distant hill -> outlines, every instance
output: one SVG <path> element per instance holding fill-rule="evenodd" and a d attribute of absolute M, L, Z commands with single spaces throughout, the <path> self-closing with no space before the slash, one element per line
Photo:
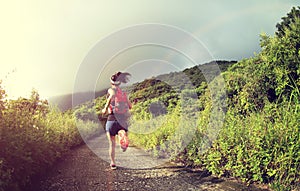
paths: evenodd
<path fill-rule="evenodd" d="M 70 109 L 75 106 L 79 105 L 91 100 L 88 98 L 94 98 L 105 95 L 107 91 L 108 90 L 101 90 L 96 92 L 81 92 L 72 94 L 68 94 L 64 95 L 56 96 L 49 98 L 49 103 L 58 107 L 61 111 L 65 111 Z M 76 102 L 73 103 L 73 99 L 72 101 L 73 98 Z"/>
<path fill-rule="evenodd" d="M 222 72 L 226 71 L 228 67 L 238 62 L 236 61 L 232 61 L 218 60 L 216 61 L 211 61 L 211 62 L 185 69 L 185 70 L 178 72 L 172 72 L 168 74 L 165 74 L 157 76 L 156 79 L 158 79 L 166 83 L 171 86 L 172 86 L 173 89 L 182 90 L 188 88 L 196 88 L 200 86 L 202 82 L 212 81 L 214 77 L 218 75 Z M 215 65 L 216 64 L 218 64 L 220 70 L 216 70 Z M 204 71 L 205 75 L 204 77 L 203 73 Z"/>
<path fill-rule="evenodd" d="M 227 70 L 228 67 L 237 62 L 238 61 L 233 61 L 217 60 L 205 64 L 192 67 L 179 72 L 173 72 L 166 74 L 159 75 L 151 79 L 146 79 L 142 82 L 135 83 L 131 87 L 127 87 L 127 90 L 132 93 L 134 93 L 134 97 L 141 99 L 139 96 L 140 95 L 144 97 L 147 95 L 151 97 L 156 97 L 156 95 L 148 95 L 153 88 L 157 88 L 168 91 L 172 90 L 179 91 L 188 88 L 192 88 L 200 86 L 202 82 L 211 81 L 210 76 L 215 76 L 219 73 Z M 56 105 L 61 111 L 65 111 L 90 100 L 89 98 L 94 98 L 99 97 L 105 95 L 107 90 L 100 90 L 95 93 L 93 92 L 83 92 L 52 97 L 49 100 L 50 104 Z M 211 70 L 212 65 L 217 63 L 220 69 L 220 71 Z M 207 74 L 205 78 L 202 72 L 203 70 Z M 77 102 L 72 104 L 72 98 Z M 160 87 L 164 86 L 164 88 Z"/>

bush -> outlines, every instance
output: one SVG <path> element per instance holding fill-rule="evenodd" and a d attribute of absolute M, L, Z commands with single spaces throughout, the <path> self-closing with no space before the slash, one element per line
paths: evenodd
<path fill-rule="evenodd" d="M 66 151 L 72 146 L 80 144 L 82 141 L 76 127 L 75 118 L 71 115 L 67 113 L 62 113 L 56 109 L 50 107 L 46 101 L 40 100 L 38 94 L 34 91 L 30 99 L 20 98 L 17 100 L 7 100 L 1 99 L 2 105 L 0 127 L 0 143 L 1 147 L 0 154 L 0 190 L 21 190 L 25 185 L 30 183 L 31 177 L 48 167 Z"/>
<path fill-rule="evenodd" d="M 298 112 L 300 105 L 291 108 L 281 107 L 279 108 L 275 105 L 271 104 L 259 113 L 254 113 L 245 118 L 236 114 L 231 112 L 227 114 L 225 126 L 220 133 L 218 138 L 209 152 L 205 154 L 203 162 L 206 168 L 216 175 L 229 175 L 237 177 L 246 182 L 250 183 L 254 181 L 265 183 L 282 184 L 286 189 L 296 184 L 300 176 L 298 171 L 300 167 L 299 162 L 300 156 L 299 152 L 300 148 L 299 129 L 299 125 L 300 113 Z"/>

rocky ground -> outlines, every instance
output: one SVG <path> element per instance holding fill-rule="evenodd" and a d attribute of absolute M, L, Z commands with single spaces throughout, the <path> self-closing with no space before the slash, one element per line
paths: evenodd
<path fill-rule="evenodd" d="M 32 191 L 119 191 L 123 190 L 140 191 L 148 190 L 151 191 L 168 191 L 172 190 L 179 191 L 205 190 L 207 191 L 214 190 L 233 191 L 231 190 L 268 191 L 268 189 L 252 185 L 248 187 L 233 179 L 223 179 L 212 176 L 208 173 L 197 169 L 187 168 L 181 165 L 162 160 L 158 160 L 151 157 L 141 150 L 130 146 L 127 151 L 123 153 L 118 147 L 116 154 L 118 168 L 115 170 L 110 170 L 107 149 L 108 144 L 105 136 L 100 136 L 91 140 L 85 145 L 79 147 L 72 150 L 52 168 L 45 172 L 41 177 L 37 177 L 33 184 L 26 189 Z"/>

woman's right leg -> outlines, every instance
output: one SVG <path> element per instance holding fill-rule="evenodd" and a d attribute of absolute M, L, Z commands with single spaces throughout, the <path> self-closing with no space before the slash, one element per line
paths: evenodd
<path fill-rule="evenodd" d="M 115 161 L 115 145 L 116 147 L 115 136 L 113 132 L 114 122 L 115 121 L 107 121 L 106 124 L 106 134 L 108 139 L 109 145 L 109 156 L 111 161 L 111 165 L 115 165 L 116 164 Z"/>
<path fill-rule="evenodd" d="M 115 148 L 116 144 L 115 140 L 115 136 L 111 136 L 109 132 L 105 133 L 107 134 L 107 136 L 109 143 L 109 154 L 111 162 L 111 165 L 115 165 L 116 164 L 115 161 Z"/>

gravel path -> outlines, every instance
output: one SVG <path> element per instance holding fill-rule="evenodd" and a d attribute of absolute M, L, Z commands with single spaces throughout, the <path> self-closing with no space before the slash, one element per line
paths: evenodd
<path fill-rule="evenodd" d="M 214 190 L 233 191 L 231 190 L 267 191 L 267 189 L 256 188 L 255 186 L 247 187 L 233 180 L 227 180 L 221 179 L 211 176 L 207 173 L 200 170 L 187 168 L 167 161 L 152 158 L 140 149 L 129 147 L 127 151 L 123 153 L 120 149 L 116 149 L 116 155 L 118 170 L 111 170 L 109 167 L 107 146 L 108 148 L 108 143 L 105 136 L 103 135 L 90 140 L 87 144 L 74 149 L 70 152 L 50 170 L 41 177 L 27 190 L 34 191 L 119 191 L 123 190 L 140 191 L 148 190 L 151 191 L 171 191 L 169 190 L 182 191 L 205 190 L 207 191 Z"/>

